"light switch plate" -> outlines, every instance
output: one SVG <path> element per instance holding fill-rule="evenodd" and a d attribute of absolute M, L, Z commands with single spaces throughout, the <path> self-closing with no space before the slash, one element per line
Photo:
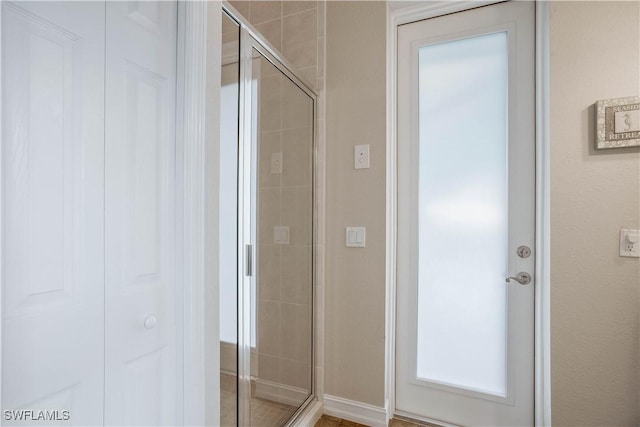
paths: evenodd
<path fill-rule="evenodd" d="M 290 231 L 289 226 L 274 226 L 273 232 L 273 236 L 274 244 L 288 245 L 290 242 Z"/>
<path fill-rule="evenodd" d="M 620 256 L 625 257 L 636 257 L 640 258 L 640 230 L 628 229 L 621 229 L 620 234 Z"/>
<path fill-rule="evenodd" d="M 356 247 L 361 248 L 366 247 L 366 227 L 346 227 L 346 247 Z"/>
<path fill-rule="evenodd" d="M 282 152 L 278 152 L 276 153 L 272 153 L 271 156 L 271 165 L 270 170 L 271 174 L 282 174 L 283 168 L 283 159 Z"/>
<path fill-rule="evenodd" d="M 354 169 L 367 169 L 370 167 L 369 152 L 369 144 L 359 145 L 354 146 Z"/>

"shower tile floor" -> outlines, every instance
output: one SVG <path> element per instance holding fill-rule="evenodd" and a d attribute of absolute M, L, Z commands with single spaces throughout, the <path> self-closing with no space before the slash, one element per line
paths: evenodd
<path fill-rule="evenodd" d="M 364 425 L 331 416 L 324 414 L 318 421 L 315 425 L 315 427 L 368 427 Z M 396 419 L 395 418 L 390 420 L 389 427 L 439 427 L 434 424 L 424 423 L 426 424 L 418 424 L 412 423 L 408 421 Z"/>
<path fill-rule="evenodd" d="M 222 427 L 234 427 L 237 425 L 236 420 L 236 380 L 234 375 L 221 373 L 220 378 L 220 419 Z"/>
<path fill-rule="evenodd" d="M 298 408 L 277 402 L 252 397 L 251 406 L 251 425 L 258 427 L 278 427 L 284 425 Z M 229 427 L 236 426 L 236 379 L 234 375 L 221 373 L 220 377 L 221 393 L 220 415 L 221 419 L 221 426 Z M 252 395 L 253 393 L 253 383 L 252 385 Z"/>
<path fill-rule="evenodd" d="M 366 427 L 365 425 L 356 423 L 335 417 L 324 414 L 320 419 L 316 422 L 315 427 Z"/>

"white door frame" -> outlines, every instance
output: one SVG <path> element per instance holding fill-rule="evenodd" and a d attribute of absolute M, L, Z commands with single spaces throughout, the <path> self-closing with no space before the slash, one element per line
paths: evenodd
<path fill-rule="evenodd" d="M 535 370 L 534 413 L 536 426 L 551 426 L 550 365 L 550 203 L 549 171 L 550 167 L 549 152 L 549 2 L 536 0 L 535 34 L 536 46 L 536 91 L 535 95 L 536 113 L 536 194 L 535 275 L 536 280 L 535 299 Z M 453 1 L 421 2 L 417 5 L 395 10 L 388 7 L 387 16 L 387 130 L 386 165 L 386 305 L 385 309 L 386 327 L 385 360 L 385 406 L 388 421 L 395 414 L 395 374 L 396 298 L 397 210 L 397 87 L 396 79 L 397 61 L 397 29 L 399 25 L 497 3 L 503 0 L 466 1 Z"/>
<path fill-rule="evenodd" d="M 216 264 L 215 245 L 204 245 L 207 240 L 216 237 L 217 217 L 207 214 L 218 211 L 211 201 L 218 198 L 205 183 L 207 178 L 218 176 L 215 172 L 217 156 L 216 144 L 205 144 L 209 135 L 209 140 L 219 134 L 218 104 L 219 96 L 215 93 L 217 85 L 211 84 L 207 87 L 207 70 L 213 83 L 219 81 L 219 67 L 217 55 L 207 58 L 207 43 L 219 42 L 221 25 L 219 17 L 220 7 L 207 8 L 207 2 L 178 0 L 178 57 L 177 120 L 176 127 L 178 154 L 177 159 L 178 187 L 176 200 L 183 200 L 183 209 L 177 213 L 177 227 L 183 242 L 178 249 L 181 256 L 178 269 L 182 279 L 184 294 L 184 355 L 183 362 L 184 384 L 184 406 L 183 419 L 184 425 L 205 425 L 205 390 L 211 394 L 208 398 L 219 401 L 219 389 L 217 385 L 219 357 L 215 351 L 208 360 L 209 369 L 216 373 L 209 381 L 217 383 L 209 385 L 205 379 L 205 347 L 217 342 L 218 320 L 216 315 L 218 290 Z M 213 407 L 212 412 L 206 414 L 208 420 L 217 418 L 219 414 L 217 405 L 208 405 Z M 0 138 L 2 134 L 2 95 L 0 86 Z M 2 150 L 0 150 L 0 191 L 2 188 Z M 0 47 L 2 43 L 2 7 L 0 7 Z M 213 303 L 216 310 L 205 311 L 205 303 Z M 1 327 L 3 299 L 0 291 L 0 323 Z M 2 227 L 0 227 L 0 260 L 2 259 Z M 0 226 L 2 223 L 2 196 L 0 192 Z M 0 262 L 0 289 L 2 284 L 2 263 Z M 205 324 L 210 337 L 205 343 Z M 2 76 L 2 58 L 0 54 L 0 83 Z M 212 22 L 207 23 L 209 11 Z M 0 351 L 2 345 L 0 328 Z M 0 384 L 2 380 L 2 373 L 0 368 Z"/>
<path fill-rule="evenodd" d="M 219 117 L 221 58 L 219 51 L 221 44 L 221 2 L 179 0 L 178 44 L 177 137 L 178 143 L 178 200 L 182 200 L 182 209 L 177 216 L 182 238 L 181 257 L 178 268 L 182 275 L 184 298 L 184 346 L 183 350 L 184 398 L 183 425 L 214 425 L 219 422 L 219 405 L 206 403 L 219 401 L 219 329 L 218 306 L 219 293 L 218 272 L 218 176 L 220 121 Z"/>
<path fill-rule="evenodd" d="M 3 339 L 2 332 L 4 328 L 2 320 L 3 318 L 3 313 L 2 308 L 4 305 L 3 295 L 4 283 L 2 279 L 3 277 L 3 243 L 3 212 L 4 208 L 2 203 L 4 195 L 2 191 L 3 185 L 3 166 L 2 148 L 3 142 L 2 138 L 3 134 L 3 115 L 2 74 L 3 65 L 2 62 L 2 50 L 1 52 L 3 28 L 2 29 L 3 11 L 4 8 L 0 2 L 0 410 L 2 405 L 2 364 L 3 362 L 2 357 L 3 351 L 2 347 Z"/>

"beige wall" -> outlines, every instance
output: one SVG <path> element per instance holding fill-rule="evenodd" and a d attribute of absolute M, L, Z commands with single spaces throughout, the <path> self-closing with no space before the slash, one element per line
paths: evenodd
<path fill-rule="evenodd" d="M 637 148 L 596 153 L 593 149 L 593 103 L 599 99 L 638 95 L 640 82 L 639 7 L 638 2 L 554 2 L 551 6 L 551 70 L 552 308 L 552 410 L 554 425 L 639 425 L 639 352 L 640 262 L 618 256 L 618 232 L 621 227 L 640 228 L 640 155 Z M 328 394 L 380 406 L 384 404 L 384 336 L 385 58 L 385 9 L 382 3 L 352 2 L 329 2 L 327 6 L 327 47 L 326 92 L 327 96 L 326 313 L 325 389 Z M 361 225 L 367 226 L 367 249 L 344 248 L 344 226 Z M 353 144 L 371 143 L 372 169 L 357 172 L 352 168 Z"/>
<path fill-rule="evenodd" d="M 640 157 L 638 149 L 594 151 L 594 101 L 602 99 L 640 95 L 640 7 L 638 2 L 552 2 L 551 9 L 551 324 L 552 413 L 554 425 L 639 425 L 639 312 L 640 264 L 638 259 L 618 257 L 619 228 L 640 228 Z"/>
<path fill-rule="evenodd" d="M 384 2 L 331 2 L 327 2 L 326 147 L 326 230 L 325 393 L 332 395 L 380 406 L 384 405 L 385 202 L 385 84 L 386 6 Z M 366 248 L 345 248 L 345 226 L 366 226 Z M 353 145 L 370 144 L 371 169 L 353 170 Z"/>

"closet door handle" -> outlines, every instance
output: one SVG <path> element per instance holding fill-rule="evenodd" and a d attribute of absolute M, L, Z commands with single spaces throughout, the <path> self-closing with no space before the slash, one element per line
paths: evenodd
<path fill-rule="evenodd" d="M 153 314 L 151 314 L 145 318 L 144 325 L 145 329 L 149 330 L 154 328 L 156 326 L 157 322 L 157 317 Z"/>

